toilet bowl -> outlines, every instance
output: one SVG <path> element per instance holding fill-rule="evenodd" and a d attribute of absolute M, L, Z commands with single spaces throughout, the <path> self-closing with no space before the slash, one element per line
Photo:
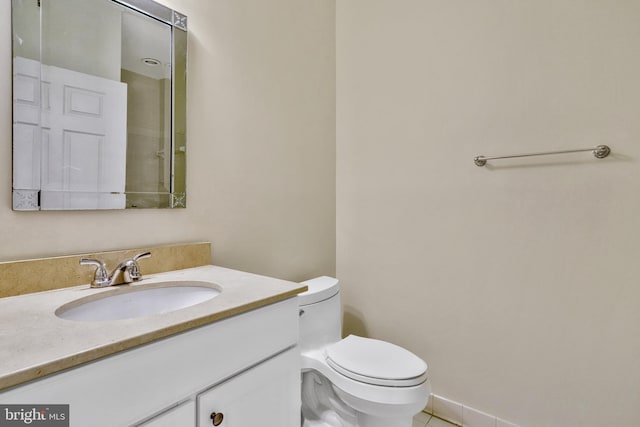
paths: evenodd
<path fill-rule="evenodd" d="M 299 295 L 301 364 L 302 368 L 302 427 L 411 427 L 413 416 L 425 408 L 430 392 L 426 363 L 408 350 L 387 342 L 353 335 L 341 339 L 341 311 L 338 279 L 324 276 L 303 282 L 309 290 Z"/>

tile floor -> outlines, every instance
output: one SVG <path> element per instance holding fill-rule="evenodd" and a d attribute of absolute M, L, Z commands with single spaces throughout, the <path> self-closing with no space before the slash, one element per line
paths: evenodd
<path fill-rule="evenodd" d="M 431 415 L 423 412 L 415 416 L 413 420 L 413 427 L 456 427 L 456 425 L 447 422 Z"/>

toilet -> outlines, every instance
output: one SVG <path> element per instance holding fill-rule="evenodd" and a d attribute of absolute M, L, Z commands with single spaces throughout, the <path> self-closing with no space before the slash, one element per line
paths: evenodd
<path fill-rule="evenodd" d="M 351 335 L 342 340 L 341 309 L 338 279 L 324 276 L 301 282 L 308 287 L 307 291 L 298 295 L 299 304 L 301 364 L 302 368 L 302 427 L 411 427 L 414 416 L 425 408 L 430 394 L 430 385 L 427 374 L 427 364 L 421 359 L 402 347 L 383 341 Z"/>

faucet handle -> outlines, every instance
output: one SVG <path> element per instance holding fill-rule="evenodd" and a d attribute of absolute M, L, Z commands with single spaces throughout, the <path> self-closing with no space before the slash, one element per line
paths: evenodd
<path fill-rule="evenodd" d="M 130 262 L 127 263 L 127 267 L 125 271 L 125 277 L 131 281 L 138 281 L 142 279 L 142 274 L 139 267 L 138 260 L 151 257 L 151 252 L 147 251 L 136 255 L 132 258 Z"/>
<path fill-rule="evenodd" d="M 140 259 L 148 258 L 151 257 L 151 253 L 150 251 L 146 251 L 148 252 L 144 252 L 136 255 L 131 259 L 136 262 Z"/>
<path fill-rule="evenodd" d="M 91 265 L 96 266 L 93 280 L 90 287 L 101 287 L 109 285 L 109 275 L 105 263 L 99 260 L 90 258 L 82 258 L 78 261 L 80 265 Z"/>

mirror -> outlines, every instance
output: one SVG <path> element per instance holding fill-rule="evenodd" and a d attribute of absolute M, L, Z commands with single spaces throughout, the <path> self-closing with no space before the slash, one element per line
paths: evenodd
<path fill-rule="evenodd" d="M 138 208 L 186 208 L 186 17 L 151 0 L 12 0 L 13 68 L 13 210 L 82 210 Z"/>

